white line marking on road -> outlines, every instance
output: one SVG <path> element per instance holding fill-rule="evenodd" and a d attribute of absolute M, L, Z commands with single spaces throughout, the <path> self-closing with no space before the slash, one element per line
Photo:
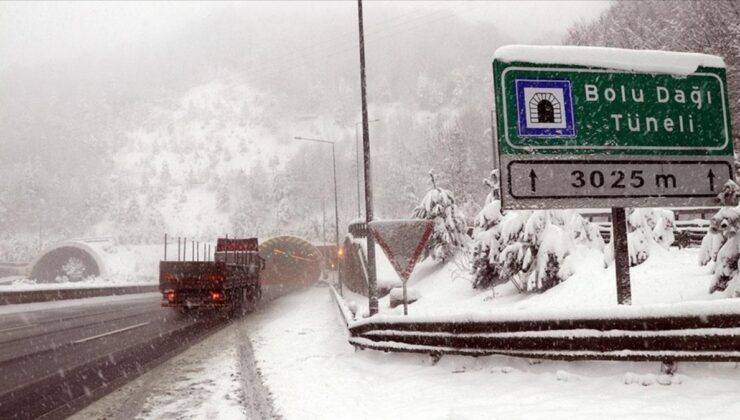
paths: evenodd
<path fill-rule="evenodd" d="M 37 324 L 25 324 L 27 325 L 23 325 L 12 327 L 11 327 L 4 329 L 0 329 L 0 333 L 11 331 L 19 329 L 27 328 L 39 325 Z"/>
<path fill-rule="evenodd" d="M 141 327 L 150 324 L 149 322 L 142 323 L 123 328 L 94 336 L 78 340 L 73 342 L 73 344 L 78 344 L 82 343 L 107 336 L 126 331 Z"/>

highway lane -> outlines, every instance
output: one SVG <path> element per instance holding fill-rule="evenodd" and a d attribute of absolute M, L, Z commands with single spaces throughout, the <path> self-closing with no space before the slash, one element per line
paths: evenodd
<path fill-rule="evenodd" d="M 0 418 L 34 418 L 44 415 L 48 418 L 63 417 L 147 369 L 152 365 L 162 361 L 225 324 L 224 317 L 185 317 L 168 308 L 160 308 L 160 296 L 157 292 L 123 297 L 83 299 L 74 302 L 21 305 L 13 305 L 12 311 L 0 307 Z"/>

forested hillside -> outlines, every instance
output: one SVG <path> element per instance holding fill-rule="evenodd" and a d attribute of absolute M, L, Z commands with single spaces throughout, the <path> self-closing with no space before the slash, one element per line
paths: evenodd
<path fill-rule="evenodd" d="M 1 260 L 27 259 L 37 248 L 54 241 L 79 236 L 111 236 L 122 242 L 159 242 L 163 233 L 206 239 L 225 234 L 270 236 L 279 233 L 293 233 L 315 240 L 333 241 L 334 209 L 330 145 L 293 141 L 295 135 L 336 141 L 340 227 L 357 217 L 356 123 L 360 121 L 356 23 L 353 6 L 337 12 L 333 25 L 326 25 L 325 17 L 304 17 L 315 20 L 316 34 L 291 33 L 290 21 L 302 13 L 300 8 L 290 9 L 295 17 L 253 16 L 248 9 L 234 6 L 212 13 L 179 35 L 177 50 L 162 40 L 143 51 L 124 51 L 85 70 L 72 61 L 59 67 L 52 81 L 39 68 L 17 73 L 0 68 L 12 96 L 19 98 L 1 113 L 0 226 L 4 232 Z M 490 136 L 491 83 L 490 60 L 497 46 L 510 42 L 489 23 L 470 23 L 448 9 L 400 13 L 392 8 L 377 8 L 368 14 L 367 49 L 371 126 L 376 213 L 381 217 L 408 217 L 427 187 L 427 171 L 436 169 L 440 184 L 456 192 L 470 218 L 486 193 L 480 181 L 492 167 Z M 267 49 L 264 45 L 284 45 L 280 52 Z M 119 76 L 121 66 L 131 68 L 126 76 Z"/>
<path fill-rule="evenodd" d="M 356 13 L 353 3 L 328 8 L 328 15 L 305 14 L 307 5 L 276 9 L 264 4 L 260 12 L 235 4 L 213 10 L 171 38 L 154 40 L 143 49 L 121 49 L 84 67 L 74 58 L 55 64 L 52 72 L 38 66 L 0 66 L 5 98 L 0 123 L 0 260 L 23 260 L 48 243 L 77 236 L 111 236 L 123 242 L 156 242 L 164 233 L 206 239 L 223 234 L 268 236 L 288 232 L 317 241 L 333 241 L 334 204 L 330 145 L 295 141 L 296 135 L 336 141 L 340 229 L 357 216 L 356 135 L 360 114 Z M 492 167 L 491 132 L 492 85 L 491 60 L 496 47 L 513 42 L 490 22 L 463 20 L 452 9 L 398 10 L 388 5 L 368 8 L 366 24 L 368 89 L 376 216 L 384 218 L 408 217 L 429 188 L 428 171 L 434 169 L 438 186 L 454 193 L 461 211 L 470 223 L 490 190 L 481 183 Z M 564 42 L 572 44 L 703 52 L 722 56 L 726 61 L 736 137 L 740 131 L 737 101 L 740 96 L 740 14 L 737 1 L 697 2 L 617 2 L 597 20 L 574 25 Z M 460 4 L 473 9 L 482 4 Z"/>

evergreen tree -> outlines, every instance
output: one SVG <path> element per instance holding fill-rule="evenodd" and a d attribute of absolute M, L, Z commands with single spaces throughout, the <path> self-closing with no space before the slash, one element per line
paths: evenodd
<path fill-rule="evenodd" d="M 437 187 L 433 171 L 429 171 L 432 187 L 425 196 L 419 206 L 414 209 L 412 217 L 419 219 L 425 219 L 434 221 L 434 230 L 426 248 L 424 258 L 431 257 L 435 260 L 444 262 L 458 250 L 464 248 L 468 240 L 466 233 L 466 227 L 463 214 L 457 208 L 453 194 L 448 190 Z"/>
<path fill-rule="evenodd" d="M 217 208 L 220 210 L 227 210 L 230 205 L 230 201 L 231 191 L 229 187 L 224 183 L 219 183 L 216 188 L 216 196 Z"/>
<path fill-rule="evenodd" d="M 651 249 L 657 246 L 662 248 L 668 250 L 674 241 L 673 229 L 674 230 L 675 217 L 672 211 L 663 209 L 643 208 L 638 209 L 632 208 L 627 216 L 628 242 L 630 265 L 633 266 L 639 265 L 648 259 L 651 253 Z M 605 265 L 609 265 L 614 259 L 613 241 L 606 247 L 604 255 Z"/>
<path fill-rule="evenodd" d="M 740 297 L 740 272 L 738 268 L 738 261 L 740 257 L 740 235 L 736 235 L 740 227 L 740 207 L 722 207 L 710 220 L 710 229 L 703 239 L 700 250 L 700 264 L 705 265 L 712 261 L 716 261 L 713 270 L 713 281 L 709 293 L 724 292 L 732 297 Z"/>
<path fill-rule="evenodd" d="M 501 203 L 499 198 L 498 181 L 498 170 L 491 172 L 490 177 L 484 180 L 484 184 L 488 186 L 491 190 L 486 199 L 486 204 L 475 218 L 473 247 L 471 256 L 472 264 L 473 288 L 485 288 L 492 287 L 501 282 L 499 256 L 501 249 L 501 221 L 503 217 L 501 210 Z"/>
<path fill-rule="evenodd" d="M 62 271 L 66 274 L 63 277 L 64 280 L 73 281 L 78 281 L 83 279 L 86 269 L 86 267 L 83 262 L 79 259 L 75 257 L 71 257 L 62 267 Z"/>

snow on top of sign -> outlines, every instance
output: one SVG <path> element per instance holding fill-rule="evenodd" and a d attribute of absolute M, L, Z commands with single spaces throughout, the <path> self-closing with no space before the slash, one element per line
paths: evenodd
<path fill-rule="evenodd" d="M 721 68 L 726 68 L 724 61 L 718 56 L 695 53 L 685 53 L 649 50 L 636 50 L 613 48 L 573 46 L 546 46 L 508 45 L 497 49 L 494 54 L 494 59 L 505 62 L 513 62 L 517 61 L 542 64 L 557 64 L 576 65 L 651 73 L 665 73 L 683 75 L 687 75 L 695 72 L 699 66 Z"/>

